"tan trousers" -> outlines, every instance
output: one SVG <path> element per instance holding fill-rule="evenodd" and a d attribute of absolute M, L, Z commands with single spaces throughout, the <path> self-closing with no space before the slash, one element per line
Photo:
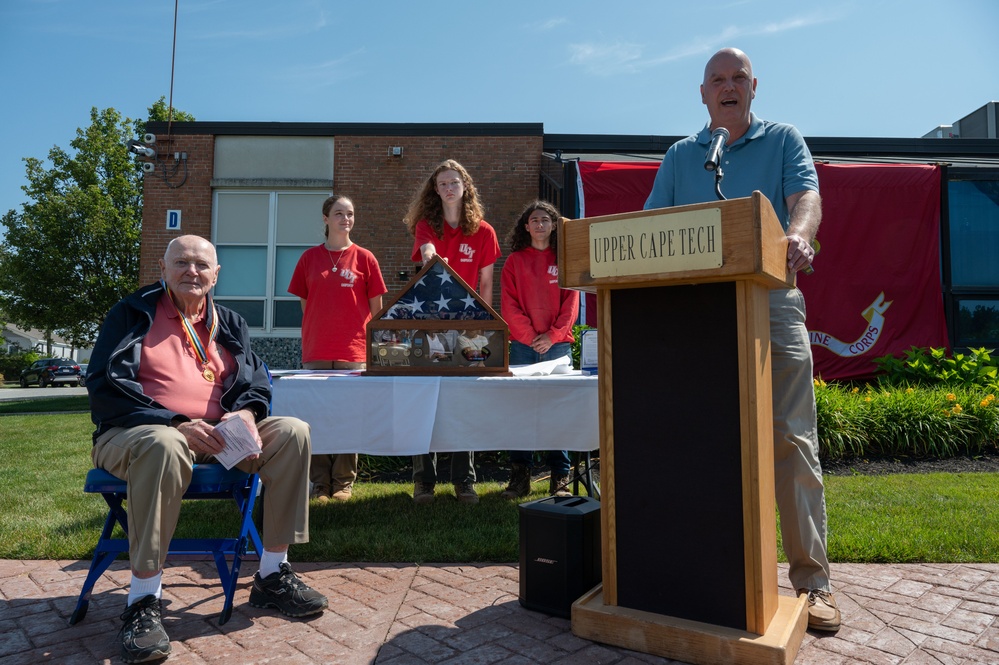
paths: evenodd
<path fill-rule="evenodd" d="M 345 488 L 351 488 L 356 479 L 358 467 L 358 454 L 320 454 L 312 456 L 310 472 L 310 479 L 313 484 L 313 493 L 317 494 L 321 491 L 331 494 Z M 328 361 L 322 360 L 303 363 L 303 368 L 312 370 L 335 369 L 365 369 L 366 364 L 362 362 L 334 361 Z"/>
<path fill-rule="evenodd" d="M 96 466 L 127 482 L 130 565 L 134 571 L 154 573 L 162 569 L 179 518 L 182 497 L 191 480 L 193 462 L 210 461 L 211 457 L 196 460 L 178 429 L 162 425 L 144 425 L 130 428 L 113 428 L 100 437 L 92 449 L 92 459 Z M 311 449 L 309 425 L 295 417 L 270 417 L 257 424 L 264 449 L 258 459 L 241 461 L 236 467 L 250 473 L 258 473 L 266 490 L 263 495 L 263 532 L 261 536 L 265 548 L 308 542 L 308 478 Z"/>
<path fill-rule="evenodd" d="M 815 589 L 830 590 L 830 572 L 827 554 L 827 520 L 822 473 L 818 455 L 819 449 L 810 342 L 805 324 L 805 303 L 802 293 L 796 289 L 772 289 L 769 294 L 770 306 L 774 426 L 775 490 L 780 519 L 783 546 L 789 565 L 789 577 L 794 589 Z"/>
<path fill-rule="evenodd" d="M 329 494 L 351 487 L 356 479 L 358 466 L 358 454 L 320 454 L 311 456 L 310 479 L 313 484 L 313 493 L 317 494 L 324 490 Z"/>

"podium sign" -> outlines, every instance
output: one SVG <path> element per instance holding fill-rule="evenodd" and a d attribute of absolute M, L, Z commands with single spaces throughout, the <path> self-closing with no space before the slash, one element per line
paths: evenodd
<path fill-rule="evenodd" d="M 769 313 L 769 289 L 792 287 L 795 276 L 786 269 L 786 238 L 769 202 L 757 191 L 749 198 L 563 222 L 559 229 L 560 276 L 563 287 L 597 291 L 599 322 L 602 584 L 573 604 L 572 631 L 582 637 L 692 663 L 768 663 L 788 665 L 796 654 L 808 622 L 804 598 L 778 597 L 774 480 Z M 628 245 L 638 257 L 651 239 L 669 238 L 671 231 L 700 262 L 629 261 Z M 597 253 L 613 228 L 619 231 L 614 259 L 622 269 L 604 270 L 596 265 Z"/>
<path fill-rule="evenodd" d="M 664 213 L 625 218 L 591 224 L 589 228 L 590 244 L 590 271 L 593 278 L 661 273 L 721 267 L 722 263 L 721 238 L 721 215 L 717 207 L 672 214 Z"/>

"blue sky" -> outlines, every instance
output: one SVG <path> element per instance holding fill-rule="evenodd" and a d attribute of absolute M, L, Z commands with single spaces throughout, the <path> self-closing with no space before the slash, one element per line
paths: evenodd
<path fill-rule="evenodd" d="M 707 116 L 697 92 L 706 59 L 721 46 L 737 46 L 750 54 L 759 83 L 754 109 L 761 117 L 795 123 L 805 136 L 919 137 L 940 124 L 949 124 L 999 96 L 999 3 L 992 0 L 846 0 L 824 3 L 776 0 L 705 1 L 623 0 L 414 2 L 399 0 L 180 0 L 173 105 L 203 121 L 366 122 L 541 122 L 548 133 L 688 135 L 700 129 Z M 129 118 L 145 117 L 147 107 L 162 95 L 169 99 L 174 0 L 10 0 L 0 5 L 0 120 L 0 213 L 23 204 L 24 157 L 44 158 L 53 144 L 68 149 L 77 129 L 89 124 L 89 109 L 113 107 Z"/>

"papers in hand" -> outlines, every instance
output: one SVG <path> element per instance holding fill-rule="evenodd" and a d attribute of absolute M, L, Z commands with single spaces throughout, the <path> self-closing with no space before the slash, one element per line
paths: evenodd
<path fill-rule="evenodd" d="M 217 424 L 214 429 L 225 441 L 225 448 L 214 457 L 228 470 L 232 468 L 243 459 L 251 455 L 260 453 L 260 449 L 246 425 L 240 417 L 232 417 Z"/>

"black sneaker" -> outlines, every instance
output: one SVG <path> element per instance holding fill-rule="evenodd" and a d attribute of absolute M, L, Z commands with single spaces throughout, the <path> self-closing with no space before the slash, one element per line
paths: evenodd
<path fill-rule="evenodd" d="M 124 623 L 120 631 L 121 641 L 121 658 L 126 663 L 141 663 L 164 658 L 171 653 L 171 644 L 161 622 L 161 601 L 153 595 L 146 595 L 129 606 L 121 616 Z"/>
<path fill-rule="evenodd" d="M 279 571 L 262 578 L 259 572 L 255 573 L 249 600 L 251 606 L 259 608 L 274 607 L 287 616 L 302 617 L 320 613 L 328 606 L 327 598 L 301 581 L 293 571 L 288 563 L 281 563 Z"/>

